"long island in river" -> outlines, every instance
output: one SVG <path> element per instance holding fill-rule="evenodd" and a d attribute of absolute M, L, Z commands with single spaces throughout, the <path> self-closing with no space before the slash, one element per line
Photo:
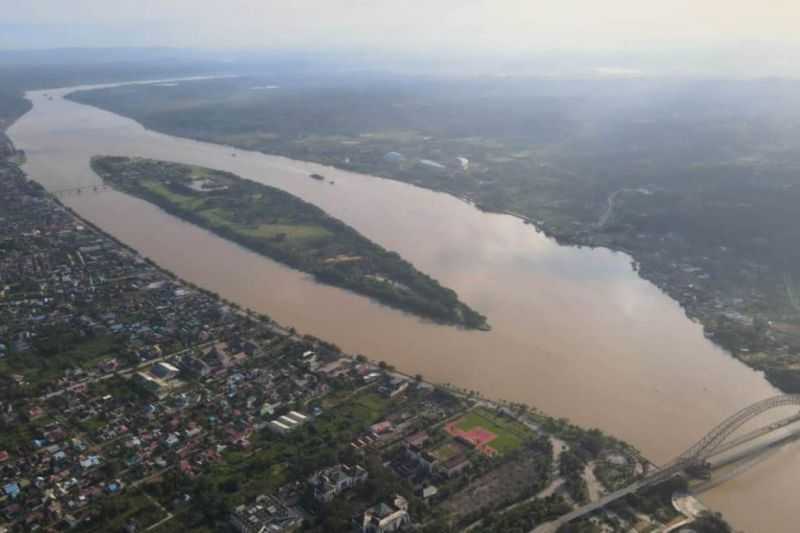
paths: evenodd
<path fill-rule="evenodd" d="M 142 158 L 100 156 L 92 158 L 92 167 L 107 183 L 120 190 L 153 203 L 170 213 L 289 266 L 313 275 L 317 280 L 369 296 L 384 304 L 442 323 L 459 325 L 469 329 L 488 329 L 486 318 L 459 300 L 455 292 L 441 285 L 395 253 L 388 251 L 317 207 L 279 189 L 244 179 L 232 173 L 202 167 Z"/>

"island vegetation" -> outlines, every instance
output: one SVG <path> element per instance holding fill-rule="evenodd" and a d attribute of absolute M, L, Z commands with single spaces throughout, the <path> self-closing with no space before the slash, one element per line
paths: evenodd
<path fill-rule="evenodd" d="M 249 77 L 178 84 L 174 87 L 132 86 L 72 94 L 70 98 L 129 116 L 153 130 L 316 162 L 403 181 L 461 197 L 486 210 L 520 216 L 564 244 L 606 247 L 629 254 L 637 271 L 682 304 L 688 316 L 703 324 L 706 336 L 764 374 L 783 391 L 800 393 L 800 261 L 796 215 L 800 194 L 798 143 L 794 130 L 800 121 L 797 82 L 787 80 L 730 81 L 463 79 L 442 80 L 363 75 L 345 78 L 268 80 L 281 88 L 269 91 L 251 90 L 268 82 Z"/>
<path fill-rule="evenodd" d="M 153 203 L 170 213 L 289 266 L 311 274 L 319 281 L 351 290 L 369 296 L 382 303 L 441 323 L 461 326 L 471 329 L 488 329 L 485 317 L 461 302 L 454 291 L 444 287 L 393 252 L 384 249 L 361 235 L 352 228 L 305 201 L 278 189 L 241 178 L 231 173 L 177 163 L 138 158 L 108 156 L 92 158 L 92 167 L 109 185 Z"/>

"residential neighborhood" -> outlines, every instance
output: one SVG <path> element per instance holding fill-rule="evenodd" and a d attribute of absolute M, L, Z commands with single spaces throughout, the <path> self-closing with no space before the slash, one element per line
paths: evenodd
<path fill-rule="evenodd" d="M 497 524 L 532 528 L 645 473 L 650 465 L 634 449 L 597 431 L 587 431 L 523 405 L 485 399 L 473 392 L 432 384 L 361 355 L 346 354 L 329 342 L 296 332 L 178 278 L 75 215 L 9 161 L 0 164 L 0 221 L 4 228 L 0 246 L 0 531 L 205 532 L 358 531 L 376 533 L 400 531 L 499 531 Z M 650 531 L 683 517 L 669 505 L 671 491 L 647 496 L 644 512 L 631 500 L 585 522 L 599 532 L 613 523 Z"/>

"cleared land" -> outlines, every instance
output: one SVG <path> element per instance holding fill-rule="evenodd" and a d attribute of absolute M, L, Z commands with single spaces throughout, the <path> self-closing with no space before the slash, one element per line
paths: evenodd
<path fill-rule="evenodd" d="M 487 329 L 486 318 L 458 300 L 457 294 L 418 270 L 399 256 L 373 243 L 342 222 L 331 217 L 318 208 L 278 189 L 243 179 L 233 174 L 200 167 L 147 159 L 105 156 L 92 158 L 92 168 L 108 183 L 118 189 L 156 204 L 166 211 L 294 268 L 313 274 L 317 280 L 370 296 L 380 302 L 438 322 L 474 329 Z"/>

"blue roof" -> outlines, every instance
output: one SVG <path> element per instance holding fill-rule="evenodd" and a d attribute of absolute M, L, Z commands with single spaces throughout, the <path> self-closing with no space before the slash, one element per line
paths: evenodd
<path fill-rule="evenodd" d="M 15 498 L 19 495 L 20 491 L 20 489 L 17 483 L 8 483 L 8 484 L 4 486 L 4 489 L 5 493 L 13 498 Z"/>

